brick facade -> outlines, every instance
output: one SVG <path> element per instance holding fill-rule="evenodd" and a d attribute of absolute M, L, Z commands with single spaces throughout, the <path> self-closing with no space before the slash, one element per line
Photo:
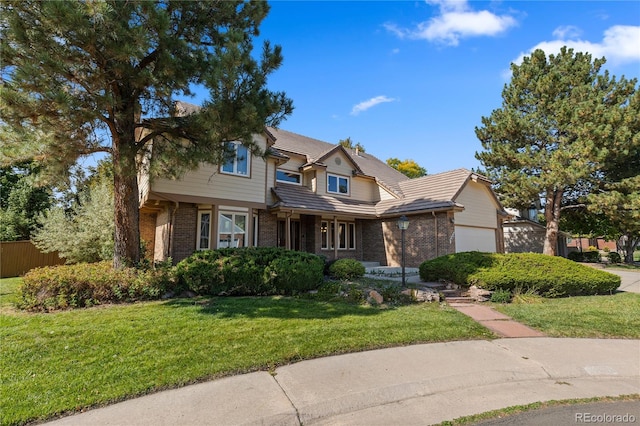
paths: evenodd
<path fill-rule="evenodd" d="M 155 230 L 157 217 L 157 213 L 145 212 L 140 212 L 140 234 L 141 242 L 144 247 L 144 257 L 153 262 L 155 243 Z"/>
<path fill-rule="evenodd" d="M 451 220 L 452 214 L 444 213 L 436 213 L 435 218 L 432 214 L 414 215 L 408 217 L 410 222 L 409 227 L 405 232 L 405 263 L 407 267 L 418 267 L 423 261 L 455 252 L 454 224 Z M 402 254 L 401 247 L 401 232 L 397 226 L 397 219 L 382 221 L 382 232 L 384 239 L 383 247 L 385 251 L 386 262 L 387 266 L 400 266 Z"/>
<path fill-rule="evenodd" d="M 301 215 L 301 249 L 308 252 L 319 254 L 330 260 L 337 258 L 352 258 L 357 260 L 378 262 L 382 265 L 397 266 L 401 265 L 401 232 L 397 226 L 397 218 L 389 219 L 356 219 L 356 250 L 338 250 L 336 258 L 334 250 L 321 250 L 321 216 Z M 176 263 L 192 254 L 196 249 L 197 221 L 197 205 L 182 203 L 173 214 L 171 240 L 167 235 L 171 213 L 166 209 L 159 213 L 141 213 L 141 234 L 146 243 L 155 248 L 156 261 L 170 255 Z M 442 212 L 435 214 L 409 215 L 410 225 L 405 233 L 406 267 L 416 267 L 425 260 L 455 252 L 453 213 Z M 278 217 L 264 210 L 258 210 L 258 246 L 273 247 L 278 245 Z"/>
<path fill-rule="evenodd" d="M 264 210 L 259 210 L 258 215 L 258 246 L 275 247 L 278 243 L 277 235 L 278 221 L 277 217 Z"/>
<path fill-rule="evenodd" d="M 175 213 L 173 221 L 173 231 L 171 237 L 171 255 L 174 264 L 194 253 L 196 249 L 197 214 L 198 210 L 196 204 L 188 204 L 184 203 L 179 206 Z"/>

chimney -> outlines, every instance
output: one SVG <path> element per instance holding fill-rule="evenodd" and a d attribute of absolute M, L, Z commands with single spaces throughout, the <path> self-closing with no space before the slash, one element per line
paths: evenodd
<path fill-rule="evenodd" d="M 359 156 L 359 148 L 360 147 L 356 146 L 355 151 L 355 155 L 358 156 Z"/>

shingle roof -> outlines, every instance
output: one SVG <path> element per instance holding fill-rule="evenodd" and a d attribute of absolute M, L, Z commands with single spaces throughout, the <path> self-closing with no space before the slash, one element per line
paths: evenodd
<path fill-rule="evenodd" d="M 283 130 L 272 128 L 267 129 L 277 138 L 274 147 L 279 150 L 298 154 L 306 156 L 308 162 L 320 161 L 331 152 L 337 149 L 338 144 L 332 144 Z M 399 196 L 403 195 L 399 183 L 410 180 L 405 175 L 392 168 L 376 157 L 367 153 L 360 153 L 356 156 L 356 151 L 351 149 L 346 149 L 345 151 L 354 163 L 362 172 L 365 175 L 373 177 L 384 187 Z"/>
<path fill-rule="evenodd" d="M 404 197 L 409 199 L 416 198 L 422 198 L 434 201 L 454 201 L 457 195 L 472 174 L 469 170 L 463 168 L 422 177 L 401 182 L 400 185 Z"/>
<path fill-rule="evenodd" d="M 270 208 L 291 209 L 301 209 L 308 212 L 329 213 L 333 212 L 363 217 L 375 217 L 375 203 L 370 203 L 343 198 L 320 195 L 303 186 L 287 184 L 283 184 L 271 189 L 278 201 Z"/>

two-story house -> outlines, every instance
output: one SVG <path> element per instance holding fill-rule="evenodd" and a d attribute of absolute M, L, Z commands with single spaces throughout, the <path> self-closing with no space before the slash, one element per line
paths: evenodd
<path fill-rule="evenodd" d="M 268 128 L 254 140 L 270 154 L 265 159 L 252 156 L 241 143 L 232 144 L 236 156 L 220 166 L 204 164 L 197 170 L 188 172 L 179 180 L 157 178 L 152 181 L 146 176 L 140 176 L 141 208 L 141 236 L 147 247 L 147 255 L 158 261 L 171 257 L 175 263 L 198 250 L 228 247 L 277 246 L 319 254 L 329 259 L 350 258 L 392 266 L 400 264 L 400 246 L 401 232 L 395 223 L 402 214 L 411 221 L 406 236 L 406 266 L 417 266 L 424 260 L 459 251 L 503 251 L 501 223 L 504 213 L 486 178 L 464 169 L 410 179 L 372 155 L 282 130 Z"/>

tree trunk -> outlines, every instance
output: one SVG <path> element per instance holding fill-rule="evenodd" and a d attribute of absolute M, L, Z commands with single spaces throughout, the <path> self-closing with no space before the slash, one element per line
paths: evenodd
<path fill-rule="evenodd" d="M 557 246 L 559 229 L 560 209 L 563 191 L 560 189 L 549 189 L 546 194 L 545 214 L 546 224 L 546 230 L 543 250 L 543 254 L 554 256 L 557 254 Z"/>
<path fill-rule="evenodd" d="M 637 239 L 633 238 L 631 234 L 624 234 L 625 240 L 624 249 L 625 255 L 624 262 L 630 264 L 634 263 L 633 257 L 635 248 L 637 244 Z"/>
<path fill-rule="evenodd" d="M 138 265 L 140 258 L 139 206 L 136 159 L 135 130 L 135 101 L 131 104 L 125 103 L 126 107 L 117 117 L 115 121 L 116 134 L 113 134 L 112 154 L 114 170 L 114 216 L 115 224 L 114 247 L 114 267 L 119 268 Z"/>

